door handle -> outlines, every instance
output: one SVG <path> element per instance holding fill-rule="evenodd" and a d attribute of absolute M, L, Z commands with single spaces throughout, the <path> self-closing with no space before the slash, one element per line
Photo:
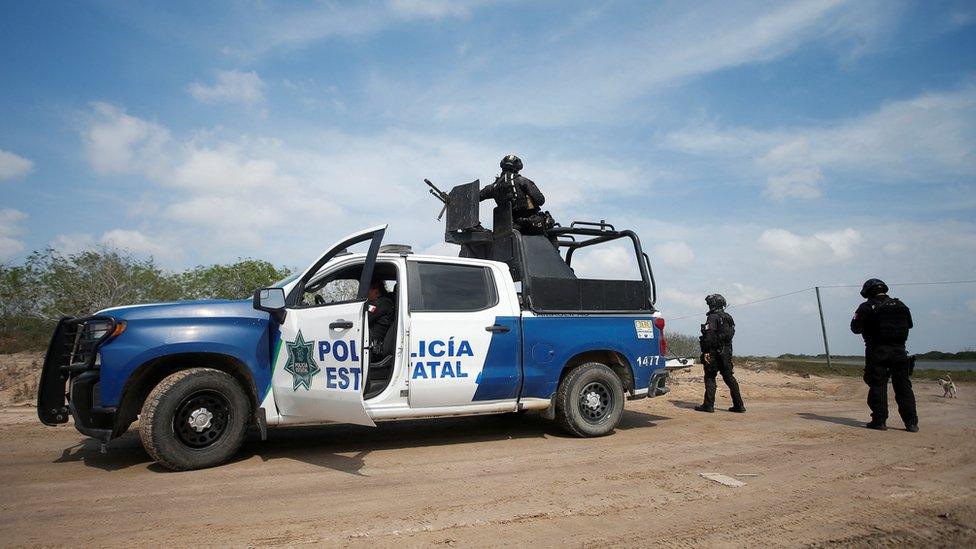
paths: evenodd
<path fill-rule="evenodd" d="M 349 329 L 353 327 L 353 322 L 340 319 L 336 321 L 329 324 L 329 328 L 334 330 L 343 329 Z"/>
<path fill-rule="evenodd" d="M 485 330 L 490 332 L 497 333 L 504 333 L 510 331 L 510 327 L 498 324 L 494 324 L 494 325 L 485 327 Z"/>

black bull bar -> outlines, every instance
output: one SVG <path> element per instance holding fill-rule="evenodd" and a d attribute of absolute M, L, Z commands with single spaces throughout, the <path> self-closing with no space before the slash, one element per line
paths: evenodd
<path fill-rule="evenodd" d="M 76 428 L 84 434 L 106 441 L 111 437 L 114 420 L 114 409 L 101 410 L 98 395 L 99 370 L 96 365 L 97 348 L 114 333 L 118 322 L 113 317 L 97 315 L 77 318 L 65 317 L 59 321 L 52 336 L 44 361 L 37 392 L 37 413 L 41 422 L 51 426 L 67 423 L 69 415 L 74 417 Z M 101 323 L 99 330 L 105 329 L 99 337 L 94 337 L 90 329 L 90 323 Z"/>

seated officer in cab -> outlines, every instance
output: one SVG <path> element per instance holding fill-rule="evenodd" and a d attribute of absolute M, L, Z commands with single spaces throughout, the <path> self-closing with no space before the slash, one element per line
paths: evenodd
<path fill-rule="evenodd" d="M 395 321 L 395 310 L 392 296 L 386 289 L 384 281 L 380 278 L 374 277 L 371 283 L 367 298 L 366 306 L 368 319 L 370 346 L 373 361 L 383 358 L 381 354 L 382 344 L 386 334 Z"/>

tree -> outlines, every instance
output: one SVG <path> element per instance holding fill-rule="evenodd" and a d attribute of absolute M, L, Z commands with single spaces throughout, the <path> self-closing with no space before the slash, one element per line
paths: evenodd
<path fill-rule="evenodd" d="M 167 301 L 180 298 L 179 289 L 170 276 L 157 267 L 151 257 L 147 259 L 136 259 L 126 252 L 113 248 L 99 248 L 65 256 L 53 249 L 32 253 L 24 263 L 36 283 L 34 314 L 42 318 L 53 320 L 66 316 L 82 316 L 92 314 L 101 309 L 119 305 Z"/>
<path fill-rule="evenodd" d="M 0 263 L 0 352 L 13 352 L 25 349 L 42 349 L 50 335 L 53 323 L 38 318 L 35 312 L 38 287 L 35 274 L 23 266 L 10 266 Z"/>
<path fill-rule="evenodd" d="M 11 267 L 6 264 L 0 264 L 0 318 L 4 318 L 16 316 L 31 316 L 36 300 L 36 276 L 24 266 Z"/>
<path fill-rule="evenodd" d="M 666 335 L 670 352 L 679 357 L 697 357 L 700 353 L 698 338 L 694 336 L 675 332 L 668 332 Z"/>
<path fill-rule="evenodd" d="M 175 281 L 178 285 L 182 299 L 239 299 L 251 296 L 256 289 L 266 287 L 290 274 L 290 270 L 283 267 L 276 267 L 270 262 L 247 258 L 231 264 L 220 265 L 198 266 L 175 276 Z"/>

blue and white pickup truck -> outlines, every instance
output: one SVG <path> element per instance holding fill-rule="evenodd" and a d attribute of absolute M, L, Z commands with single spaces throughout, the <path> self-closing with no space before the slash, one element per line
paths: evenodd
<path fill-rule="evenodd" d="M 228 300 L 137 305 L 103 310 L 88 318 L 65 318 L 59 323 L 47 353 L 38 391 L 38 415 L 49 426 L 67 422 L 70 416 L 79 432 L 106 443 L 122 434 L 137 420 L 144 449 L 160 464 L 176 471 L 216 465 L 236 454 L 249 428 L 257 427 L 264 439 L 268 427 L 338 422 L 374 426 L 377 421 L 515 412 L 536 409 L 574 435 L 588 437 L 609 434 L 621 419 L 624 400 L 666 393 L 664 320 L 653 308 L 653 281 L 596 281 L 571 277 L 572 269 L 558 276 L 548 269 L 533 277 L 528 254 L 521 273 L 512 266 L 522 265 L 470 257 L 416 256 L 405 246 L 380 247 L 387 226 L 379 226 L 350 235 L 327 250 L 310 267 L 271 287 L 257 290 L 252 300 Z M 395 321 L 382 343 L 384 359 L 374 359 L 381 351 L 369 342 L 366 294 L 372 280 L 381 278 L 395 305 Z M 632 235 L 642 274 L 650 273 L 635 234 L 612 231 L 610 226 L 576 228 L 564 232 L 592 234 L 595 241 Z M 531 255 L 533 245 L 554 247 L 544 241 L 518 245 Z M 564 237 L 559 241 L 571 249 L 585 244 Z M 356 245 L 368 248 L 364 253 L 348 253 L 347 248 Z"/>

